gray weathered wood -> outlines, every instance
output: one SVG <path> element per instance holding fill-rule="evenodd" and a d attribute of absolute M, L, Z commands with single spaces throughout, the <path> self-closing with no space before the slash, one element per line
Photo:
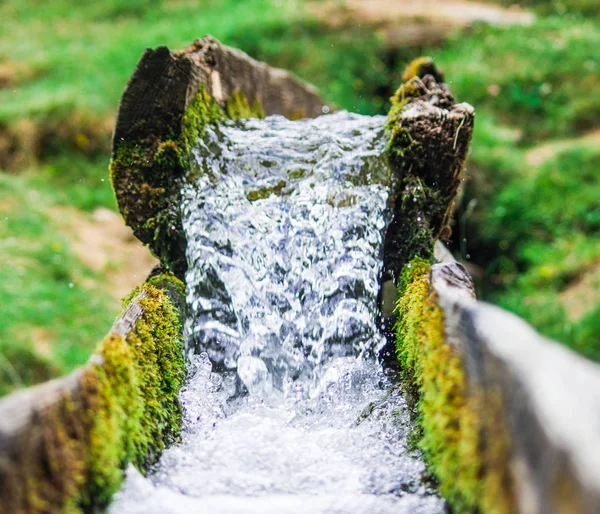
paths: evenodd
<path fill-rule="evenodd" d="M 469 390 L 488 399 L 500 397 L 500 414 L 510 439 L 510 454 L 507 460 L 516 495 L 516 512 L 525 514 L 578 513 L 592 514 L 600 512 L 600 367 L 563 346 L 541 336 L 520 318 L 497 307 L 476 301 L 473 294 L 472 282 L 465 269 L 459 263 L 443 263 L 432 266 L 431 282 L 444 313 L 446 338 L 461 355 Z"/>
<path fill-rule="evenodd" d="M 109 333 L 110 334 L 118 335 L 125 338 L 130 331 L 134 329 L 137 322 L 140 319 L 144 312 L 143 308 L 140 303 L 141 300 L 147 297 L 147 293 L 143 291 L 136 296 L 126 308 L 125 310 L 114 323 Z"/>
<path fill-rule="evenodd" d="M 102 365 L 103 360 L 100 355 L 94 354 L 86 365 L 82 366 L 66 376 L 49 381 L 36 386 L 17 391 L 0 399 L 0 505 L 4 496 L 3 484 L 6 485 L 19 467 L 25 465 L 22 461 L 24 455 L 40 455 L 43 442 L 43 427 L 38 426 L 37 419 L 46 410 L 63 402 L 65 397 L 73 397 L 77 395 L 81 385 L 80 380 L 88 367 Z M 118 335 L 125 338 L 129 332 L 135 328 L 137 322 L 145 312 L 139 302 L 147 294 L 142 291 L 129 305 L 110 330 L 109 335 Z"/>
<path fill-rule="evenodd" d="M 434 251 L 434 257 L 438 263 L 450 263 L 455 261 L 454 257 L 448 249 L 445 244 L 438 240 L 435 244 Z"/>
<path fill-rule="evenodd" d="M 297 78 L 288 72 L 257 61 L 240 51 L 223 45 L 211 36 L 205 36 L 183 50 L 171 51 L 167 48 L 147 49 L 142 56 L 122 96 L 118 110 L 113 138 L 113 149 L 122 141 L 133 141 L 152 136 L 160 140 L 179 135 L 184 112 L 200 87 L 205 87 L 214 99 L 223 104 L 235 93 L 242 93 L 252 105 L 257 99 L 262 104 L 265 114 L 280 114 L 290 118 L 319 116 L 325 104 L 315 87 Z"/>

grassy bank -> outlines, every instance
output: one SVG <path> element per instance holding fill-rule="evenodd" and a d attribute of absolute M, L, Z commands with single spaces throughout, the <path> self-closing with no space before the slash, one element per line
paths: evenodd
<path fill-rule="evenodd" d="M 63 373 L 85 360 L 120 308 L 105 286 L 114 263 L 99 269 L 90 267 L 75 250 L 77 236 L 59 220 L 66 207 L 78 216 L 92 217 L 98 208 L 115 209 L 107 171 L 112 121 L 122 90 L 144 48 L 162 45 L 178 48 L 207 33 L 274 65 L 287 68 L 320 87 L 326 97 L 343 108 L 364 113 L 387 113 L 389 97 L 399 82 L 404 63 L 421 52 L 432 54 L 447 76 L 457 97 L 476 106 L 478 114 L 465 194 L 454 229 L 453 250 L 478 271 L 481 295 L 528 318 L 539 330 L 600 360 L 597 273 L 600 251 L 598 236 L 598 144 L 595 138 L 581 139 L 600 128 L 600 67 L 595 50 L 600 43 L 600 19 L 584 0 L 575 3 L 573 13 L 563 13 L 557 2 L 534 2 L 538 18 L 532 26 L 497 28 L 479 26 L 446 42 L 441 48 L 394 49 L 386 45 L 377 29 L 358 22 L 337 30 L 325 28 L 308 14 L 303 1 L 277 2 L 270 0 L 173 1 L 133 0 L 80 5 L 70 0 L 40 3 L 29 0 L 7 0 L 0 5 L 0 169 L 0 235 L 3 248 L 0 331 L 0 393 Z M 590 300 L 577 304 L 580 288 Z M 123 252 L 116 261 L 131 259 Z"/>
<path fill-rule="evenodd" d="M 475 273 L 479 273 L 479 292 L 483 297 L 524 317 L 544 334 L 563 342 L 592 358 L 600 361 L 600 326 L 597 321 L 600 305 L 600 284 L 598 269 L 600 258 L 600 123 L 600 65 L 594 50 L 600 42 L 600 22 L 578 16 L 540 17 L 533 27 L 514 27 L 506 29 L 483 28 L 467 38 L 451 41 L 435 58 L 451 79 L 451 87 L 458 97 L 476 105 L 478 116 L 464 197 L 457 216 L 454 243 L 455 253 L 475 265 Z"/>
<path fill-rule="evenodd" d="M 93 286 L 101 277 L 78 260 L 70 247 L 69 236 L 58 228 L 62 215 L 58 209 L 50 188 L 37 187 L 38 173 L 31 172 L 18 177 L 0 173 L 0 276 L 0 302 L 2 314 L 0 318 L 0 395 L 11 389 L 63 374 L 87 360 L 95 342 L 109 328 L 116 311 L 110 304 L 108 293 Z"/>

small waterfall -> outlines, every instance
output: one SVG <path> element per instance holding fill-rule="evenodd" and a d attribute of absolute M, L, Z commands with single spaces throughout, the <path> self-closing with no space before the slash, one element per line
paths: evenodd
<path fill-rule="evenodd" d="M 445 504 L 423 478 L 426 467 L 406 443 L 412 429 L 405 402 L 391 376 L 383 370 L 376 357 L 386 341 L 377 328 L 377 298 L 383 235 L 387 220 L 390 173 L 384 154 L 384 117 L 368 117 L 342 112 L 314 119 L 291 122 L 280 116 L 224 124 L 206 133 L 195 149 L 196 177 L 183 191 L 184 227 L 188 241 L 187 297 L 189 312 L 185 330 L 190 363 L 188 381 L 180 396 L 185 415 L 182 442 L 167 450 L 146 478 L 130 466 L 124 486 L 111 508 L 112 513 L 394 513 L 429 514 L 445 512 Z"/>

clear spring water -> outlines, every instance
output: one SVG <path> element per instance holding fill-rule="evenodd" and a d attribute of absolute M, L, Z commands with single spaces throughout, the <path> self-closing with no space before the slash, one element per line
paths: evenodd
<path fill-rule="evenodd" d="M 146 478 L 130 466 L 124 486 L 111 508 L 112 513 L 312 513 L 429 514 L 445 512 L 445 504 L 423 481 L 424 465 L 406 446 L 411 427 L 405 402 L 390 377 L 385 374 L 375 357 L 385 341 L 376 326 L 378 281 L 383 233 L 386 223 L 389 172 L 384 154 L 383 117 L 367 117 L 342 112 L 313 120 L 289 121 L 279 116 L 222 125 L 217 132 L 208 132 L 196 149 L 198 179 L 184 190 L 184 226 L 188 241 L 188 317 L 185 328 L 190 360 L 188 381 L 180 396 L 185 415 L 182 442 L 166 451 Z"/>

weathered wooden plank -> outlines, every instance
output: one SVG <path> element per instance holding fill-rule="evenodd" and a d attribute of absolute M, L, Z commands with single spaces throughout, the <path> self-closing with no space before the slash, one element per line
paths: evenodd
<path fill-rule="evenodd" d="M 444 314 L 445 338 L 461 355 L 469 390 L 482 398 L 485 408 L 500 410 L 492 418 L 501 420 L 505 426 L 491 433 L 506 431 L 509 437 L 510 454 L 506 460 L 515 489 L 518 512 L 530 514 L 563 513 L 600 513 L 600 366 L 582 357 L 565 347 L 540 335 L 520 318 L 495 306 L 475 301 L 471 278 L 459 263 L 445 263 L 432 266 L 430 280 Z M 489 417 L 490 410 L 478 414 Z"/>
<path fill-rule="evenodd" d="M 251 104 L 258 100 L 262 105 L 265 114 L 280 114 L 290 118 L 319 116 L 325 104 L 315 87 L 297 78 L 289 72 L 269 66 L 253 59 L 241 51 L 225 46 L 209 35 L 182 50 L 172 51 L 165 47 L 145 51 L 124 91 L 118 110 L 113 140 L 113 149 L 122 141 L 137 140 L 152 136 L 160 140 L 180 135 L 183 114 L 201 86 L 205 87 L 212 97 L 223 105 L 235 93 L 242 93 Z"/>
<path fill-rule="evenodd" d="M 170 397 L 150 398 L 154 403 L 153 411 L 145 414 L 145 397 L 162 391 L 160 383 L 153 382 L 152 376 L 170 366 L 170 376 L 176 375 L 181 383 L 185 374 L 177 309 L 177 305 L 184 302 L 182 284 L 168 274 L 152 278 L 130 302 L 87 363 L 66 376 L 19 391 L 0 399 L 0 513 L 29 513 L 62 512 L 67 506 L 85 509 L 105 503 L 118 484 L 119 471 L 125 451 L 131 452 L 132 438 L 151 433 L 152 441 L 136 449 L 138 462 L 155 454 L 154 448 L 160 450 L 163 438 L 173 438 L 172 427 L 177 425 L 177 418 L 162 428 L 165 418 L 178 412 L 177 391 L 180 384 L 170 383 L 168 387 L 176 390 Z M 137 435 L 126 433 L 124 426 L 137 431 Z M 147 345 L 147 349 L 138 352 L 139 345 Z M 154 420 L 152 412 L 162 418 Z M 154 423 L 157 428 L 147 429 Z M 147 330 L 150 322 L 153 330 Z M 143 370 L 150 370 L 147 376 Z"/>

